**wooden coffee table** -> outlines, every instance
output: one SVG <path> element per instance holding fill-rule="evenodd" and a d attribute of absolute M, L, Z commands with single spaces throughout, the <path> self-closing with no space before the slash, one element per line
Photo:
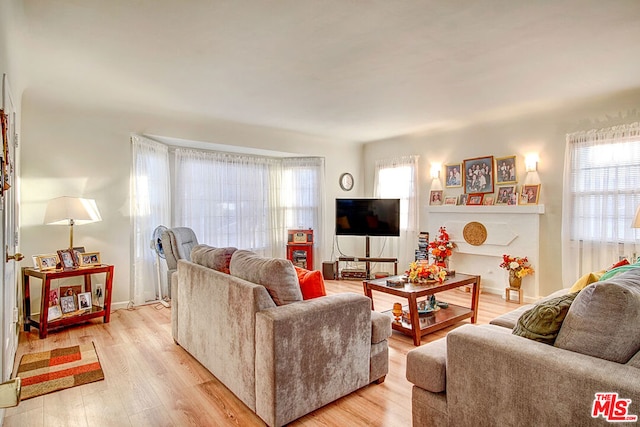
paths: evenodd
<path fill-rule="evenodd" d="M 476 323 L 480 288 L 480 276 L 457 273 L 453 276 L 448 276 L 444 283 L 422 284 L 405 283 L 404 287 L 398 288 L 387 286 L 387 280 L 398 280 L 402 276 L 396 276 L 380 279 L 363 281 L 364 294 L 371 299 L 371 308 L 374 309 L 373 296 L 373 290 L 408 299 L 408 306 L 403 306 L 403 310 L 409 310 L 409 320 L 392 321 L 392 329 L 413 337 L 414 345 L 419 346 L 421 342 L 421 337 L 432 332 L 442 329 L 470 317 L 472 323 Z M 418 310 L 417 299 L 471 284 L 471 307 L 465 307 L 448 303 L 448 308 L 443 308 L 428 314 L 421 316 Z M 384 312 L 393 318 L 393 314 L 389 310 Z"/>

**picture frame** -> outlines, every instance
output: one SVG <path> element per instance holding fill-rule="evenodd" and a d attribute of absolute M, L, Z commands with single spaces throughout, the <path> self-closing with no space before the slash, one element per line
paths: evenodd
<path fill-rule="evenodd" d="M 54 288 L 56 289 L 51 289 L 49 293 L 49 307 L 59 305 L 59 299 L 60 297 L 59 288 Z"/>
<path fill-rule="evenodd" d="M 516 156 L 512 155 L 513 156 L 500 157 L 495 159 L 495 184 L 507 184 L 511 183 L 515 184 L 517 181 Z"/>
<path fill-rule="evenodd" d="M 491 206 L 495 204 L 495 196 L 492 194 L 485 194 L 483 198 L 482 204 L 485 206 Z"/>
<path fill-rule="evenodd" d="M 457 205 L 458 199 L 458 197 L 454 196 L 445 196 L 444 203 L 444 205 Z"/>
<path fill-rule="evenodd" d="M 445 164 L 445 187 L 449 188 L 462 187 L 462 166 L 460 162 L 455 164 Z"/>
<path fill-rule="evenodd" d="M 60 305 L 62 313 L 63 314 L 72 313 L 70 312 L 76 311 L 76 309 L 75 296 L 62 296 L 60 299 Z"/>
<path fill-rule="evenodd" d="M 520 204 L 527 205 L 538 204 L 541 184 L 533 184 L 531 185 L 523 185 L 521 191 Z"/>
<path fill-rule="evenodd" d="M 458 195 L 458 205 L 466 205 L 467 203 L 467 194 L 463 194 L 465 193 Z"/>
<path fill-rule="evenodd" d="M 467 203 L 467 205 L 472 206 L 478 206 L 483 204 L 484 193 L 471 193 L 473 194 L 468 194 Z"/>
<path fill-rule="evenodd" d="M 57 320 L 55 319 L 61 318 L 63 313 L 62 313 L 60 305 L 54 305 L 56 306 L 52 306 L 48 307 L 48 321 Z"/>
<path fill-rule="evenodd" d="M 74 254 L 77 262 L 79 266 L 80 264 L 80 258 L 81 254 L 85 253 L 85 247 L 73 247 Z"/>
<path fill-rule="evenodd" d="M 516 188 L 516 185 L 510 185 L 506 186 L 501 186 L 497 188 L 497 192 L 496 203 L 498 205 L 513 205 L 517 204 L 517 200 L 518 196 Z"/>
<path fill-rule="evenodd" d="M 99 265 L 101 264 L 101 260 L 100 253 L 98 252 L 85 252 L 87 253 L 82 253 L 80 254 L 80 258 L 79 265 L 82 266 L 86 266 Z"/>
<path fill-rule="evenodd" d="M 83 309 L 87 309 L 85 310 L 91 309 L 92 305 L 92 296 L 91 292 L 82 292 L 84 293 L 80 293 L 77 295 L 78 303 L 78 309 L 82 310 Z"/>
<path fill-rule="evenodd" d="M 75 254 L 73 249 L 65 249 L 57 251 L 59 259 L 63 269 L 70 269 L 77 268 L 78 265 Z"/>
<path fill-rule="evenodd" d="M 68 286 L 60 286 L 60 297 L 67 296 L 75 296 L 82 292 L 82 286 L 80 285 L 72 285 Z"/>
<path fill-rule="evenodd" d="M 463 160 L 463 178 L 464 192 L 468 194 L 490 193 L 494 192 L 494 156 L 477 157 Z"/>
<path fill-rule="evenodd" d="M 45 254 L 43 255 L 37 255 L 36 258 L 39 271 L 55 270 L 57 267 L 58 262 L 59 264 L 59 259 L 58 254 Z"/>
<path fill-rule="evenodd" d="M 443 190 L 431 190 L 430 192 L 430 196 L 429 200 L 430 200 L 429 204 L 432 205 L 442 205 L 443 201 Z"/>

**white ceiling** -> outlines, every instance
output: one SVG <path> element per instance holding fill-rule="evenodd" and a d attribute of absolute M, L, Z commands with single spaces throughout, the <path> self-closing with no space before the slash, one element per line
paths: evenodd
<path fill-rule="evenodd" d="M 381 139 L 402 134 L 539 109 L 567 101 L 640 87 L 640 0 L 568 0 L 540 1 L 518 0 L 182 0 L 23 0 L 28 38 L 24 56 L 28 77 L 27 95 L 62 100 L 86 107 L 114 107 L 167 114 L 182 113 L 285 129 L 356 142 Z"/>

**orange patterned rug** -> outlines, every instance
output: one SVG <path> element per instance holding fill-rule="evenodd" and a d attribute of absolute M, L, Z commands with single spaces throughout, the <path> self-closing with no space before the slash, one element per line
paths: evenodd
<path fill-rule="evenodd" d="M 21 401 L 31 398 L 80 385 L 102 380 L 104 376 L 93 342 L 92 343 L 24 355 L 21 359 L 17 374 L 21 379 L 22 386 Z"/>

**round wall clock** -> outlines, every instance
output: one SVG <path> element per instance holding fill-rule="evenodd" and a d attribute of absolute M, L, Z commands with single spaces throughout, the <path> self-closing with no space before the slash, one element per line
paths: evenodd
<path fill-rule="evenodd" d="M 340 187 L 345 191 L 351 191 L 354 185 L 354 181 L 353 176 L 349 173 L 343 173 L 340 177 L 339 181 Z"/>

